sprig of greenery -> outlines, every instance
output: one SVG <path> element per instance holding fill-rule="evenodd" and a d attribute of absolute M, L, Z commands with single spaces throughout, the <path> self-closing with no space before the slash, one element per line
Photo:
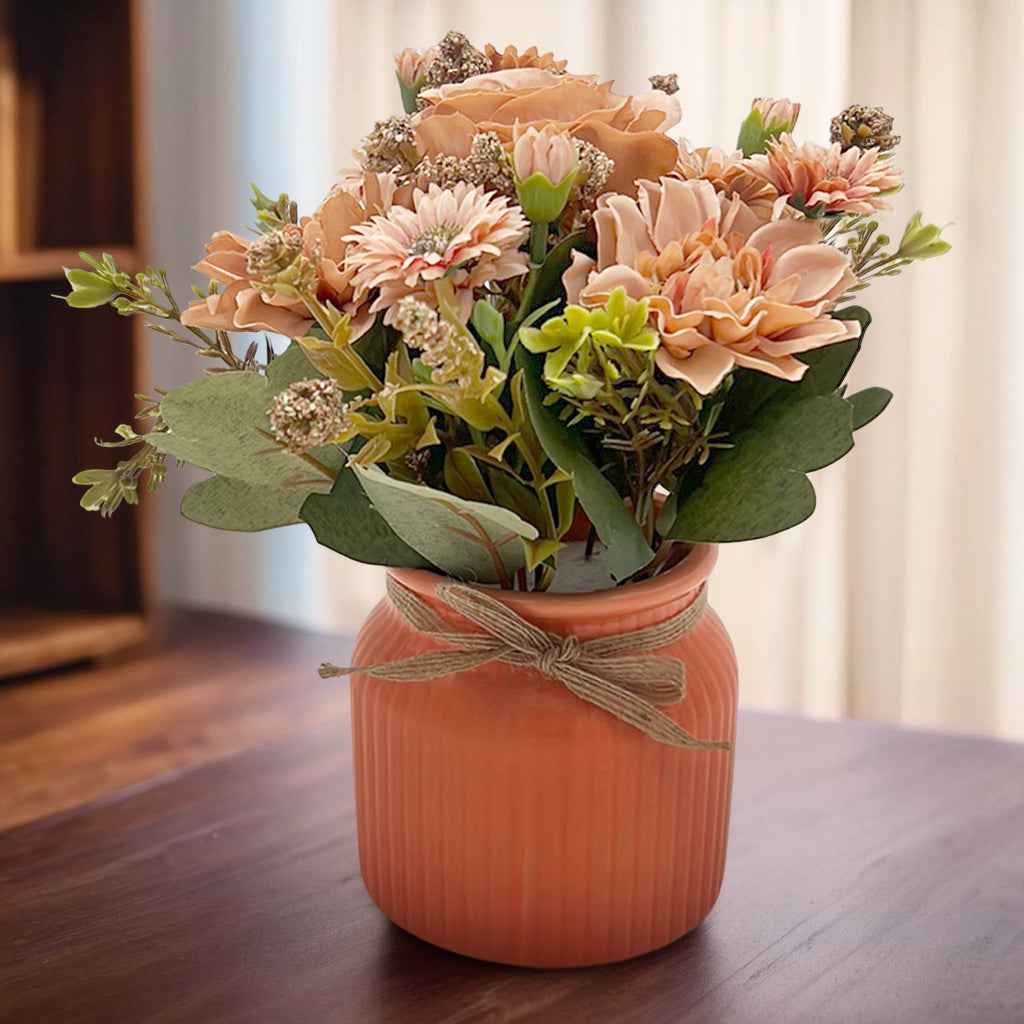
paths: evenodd
<path fill-rule="evenodd" d="M 879 222 L 864 214 L 838 216 L 826 226 L 823 233 L 825 240 L 839 247 L 847 256 L 858 281 L 847 295 L 866 288 L 874 278 L 897 275 L 912 261 L 931 258 L 944 254 L 951 246 L 941 238 L 941 228 L 932 224 L 922 224 L 920 212 L 915 212 L 908 222 L 897 249 L 889 249 L 891 238 L 886 234 L 878 232 Z"/>
<path fill-rule="evenodd" d="M 141 445 L 131 458 L 120 462 L 113 469 L 92 469 L 81 471 L 72 478 L 73 483 L 88 487 L 80 502 L 82 507 L 91 511 L 99 511 L 102 517 L 109 517 L 124 502 L 133 505 L 138 504 L 138 484 L 142 473 L 148 473 L 147 490 L 151 492 L 155 491 L 166 475 L 165 454 L 146 441 L 144 436 L 136 434 L 129 425 L 123 424 L 114 431 L 121 437 L 120 441 L 104 442 L 97 439 L 96 443 L 103 447 L 118 447 Z"/>
<path fill-rule="evenodd" d="M 227 332 L 217 331 L 211 336 L 200 329 L 181 324 L 181 310 L 173 296 L 164 269 L 149 267 L 133 276 L 118 269 L 112 256 L 105 252 L 101 261 L 82 251 L 80 256 L 93 270 L 63 268 L 73 290 L 66 296 L 54 296 L 64 299 L 72 308 L 93 308 L 109 304 L 122 316 L 140 315 L 178 322 L 192 337 L 188 337 L 159 323 L 148 323 L 147 327 L 195 349 L 201 357 L 220 359 L 231 371 L 258 367 L 253 360 L 238 358 L 232 350 Z M 211 283 L 211 295 L 217 284 Z"/>

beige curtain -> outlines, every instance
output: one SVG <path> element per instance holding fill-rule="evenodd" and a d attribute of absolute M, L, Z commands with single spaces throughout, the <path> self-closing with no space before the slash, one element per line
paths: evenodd
<path fill-rule="evenodd" d="M 455 26 L 475 40 L 552 49 L 577 69 L 615 78 L 622 92 L 644 89 L 648 74 L 679 73 L 684 133 L 693 143 L 730 145 L 753 96 L 791 96 L 804 104 L 797 137 L 825 139 L 829 118 L 849 102 L 881 103 L 894 115 L 904 140 L 896 156 L 909 181 L 891 221 L 894 232 L 918 206 L 931 221 L 951 221 L 952 254 L 876 285 L 864 296 L 875 317 L 853 385 L 886 385 L 897 395 L 885 416 L 862 432 L 848 459 L 815 475 L 819 510 L 807 524 L 774 538 L 722 549 L 711 597 L 735 639 L 745 704 L 831 716 L 845 715 L 1024 738 L 1024 538 L 1024 491 L 1017 440 L 1024 436 L 1024 407 L 1015 399 L 1024 361 L 1009 315 L 1023 260 L 1012 241 L 1021 228 L 1023 22 L 1019 0 L 634 0 L 629 5 L 611 0 L 290 0 L 149 0 L 154 194 L 154 256 L 171 267 L 193 262 L 212 230 L 245 219 L 243 194 L 250 177 L 266 191 L 289 189 L 307 206 L 315 203 L 373 121 L 398 109 L 390 56 L 405 45 L 426 46 Z M 180 521 L 173 510 L 187 481 L 178 479 L 161 499 L 162 575 L 168 599 L 217 604 L 320 628 L 352 632 L 382 590 L 382 573 L 318 549 L 301 527 L 258 538 L 216 534 Z M 162 346 L 155 354 L 156 383 L 172 386 L 194 369 Z"/>

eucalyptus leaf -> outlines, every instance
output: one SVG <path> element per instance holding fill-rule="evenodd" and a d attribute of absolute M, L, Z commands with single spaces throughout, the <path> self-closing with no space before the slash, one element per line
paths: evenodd
<path fill-rule="evenodd" d="M 373 507 L 353 470 L 345 469 L 339 475 L 330 493 L 308 495 L 302 505 L 298 516 L 311 528 L 318 543 L 352 559 L 365 563 L 385 565 L 397 568 L 416 568 L 435 569 L 434 565 L 404 542 Z"/>
<path fill-rule="evenodd" d="M 847 401 L 853 406 L 853 431 L 859 430 L 877 417 L 888 405 L 893 396 L 888 390 L 878 387 L 870 387 L 847 397 Z"/>
<path fill-rule="evenodd" d="M 309 494 L 308 490 L 260 486 L 220 476 L 214 476 L 194 484 L 186 493 L 181 504 L 181 512 L 189 520 L 218 529 L 246 532 L 260 531 L 300 523 L 299 510 Z"/>
<path fill-rule="evenodd" d="M 540 384 L 541 364 L 538 356 L 522 354 L 527 405 L 532 423 L 545 453 L 557 467 L 572 478 L 576 496 L 597 532 L 606 550 L 607 569 L 617 581 L 625 579 L 646 565 L 655 556 L 641 530 L 616 489 L 594 463 L 582 437 L 564 424 L 544 403 Z"/>
<path fill-rule="evenodd" d="M 422 485 L 399 480 L 374 467 L 357 467 L 353 468 L 372 505 L 398 536 L 447 575 L 460 579 L 486 583 L 499 583 L 526 565 L 523 538 L 531 540 L 538 538 L 538 530 L 508 509 L 468 500 Z"/>
<path fill-rule="evenodd" d="M 148 433 L 146 440 L 160 450 L 180 460 L 225 477 L 254 485 L 278 487 L 329 485 L 329 478 L 307 459 L 274 448 L 267 413 L 276 394 L 297 380 L 320 377 L 295 345 L 272 361 L 265 376 L 253 371 L 232 371 L 209 376 L 174 390 L 161 401 L 161 415 L 168 430 Z M 333 476 L 344 464 L 345 454 L 338 446 L 325 446 L 312 450 L 310 457 Z"/>
<path fill-rule="evenodd" d="M 755 424 L 734 438 L 734 448 L 717 451 L 700 481 L 692 490 L 685 490 L 678 496 L 678 514 L 666 536 L 672 539 L 693 542 L 734 542 L 767 536 L 795 526 L 811 515 L 815 506 L 814 489 L 804 474 L 836 461 L 852 449 L 853 405 L 838 395 L 807 395 L 786 403 L 775 403 L 762 410 Z"/>

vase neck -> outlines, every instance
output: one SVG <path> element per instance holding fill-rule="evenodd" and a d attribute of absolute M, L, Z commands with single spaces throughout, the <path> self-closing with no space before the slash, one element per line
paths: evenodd
<path fill-rule="evenodd" d="M 717 548 L 712 545 L 696 545 L 679 564 L 649 580 L 612 589 L 580 594 L 573 594 L 505 591 L 485 587 L 487 593 L 539 628 L 563 635 L 571 634 L 585 640 L 627 632 L 660 623 L 679 613 L 693 602 L 708 578 L 717 558 Z M 435 592 L 436 585 L 447 578 L 420 570 L 390 569 L 389 573 L 398 583 L 412 592 L 445 618 L 451 619 L 451 612 L 442 605 Z"/>

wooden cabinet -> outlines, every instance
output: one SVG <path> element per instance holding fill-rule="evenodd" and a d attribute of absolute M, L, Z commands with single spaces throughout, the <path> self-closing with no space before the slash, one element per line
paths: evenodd
<path fill-rule="evenodd" d="M 96 448 L 93 438 L 112 440 L 115 425 L 133 420 L 137 405 L 132 396 L 149 386 L 140 375 L 140 326 L 108 309 L 78 312 L 52 296 L 67 293 L 62 267 L 80 265 L 78 251 L 113 253 L 124 270 L 144 266 L 140 61 L 140 4 L 129 0 L 0 0 L 0 676 L 35 671 L 65 662 L 104 655 L 139 642 L 147 633 L 145 510 L 123 507 L 107 520 L 78 506 L 83 489 L 70 481 L 78 469 L 116 464 L 121 450 Z"/>

